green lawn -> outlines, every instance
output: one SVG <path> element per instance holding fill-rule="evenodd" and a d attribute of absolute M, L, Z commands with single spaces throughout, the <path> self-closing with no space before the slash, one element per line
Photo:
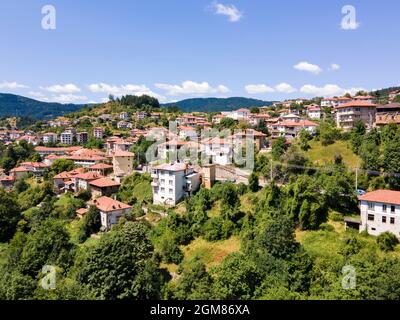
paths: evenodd
<path fill-rule="evenodd" d="M 333 162 L 336 154 L 341 154 L 343 161 L 345 165 L 351 168 L 359 168 L 361 161 L 359 157 L 353 153 L 350 146 L 350 142 L 346 141 L 338 141 L 331 145 L 326 146 L 322 146 L 319 141 L 311 141 L 310 143 L 311 149 L 307 151 L 306 156 L 314 163 L 320 165 L 328 164 Z"/>
<path fill-rule="evenodd" d="M 215 242 L 209 242 L 200 237 L 194 240 L 187 246 L 183 246 L 182 249 L 184 256 L 185 261 L 189 261 L 194 258 L 197 257 L 203 261 L 207 268 L 211 268 L 212 267 L 220 264 L 225 257 L 231 253 L 236 252 L 240 250 L 240 241 L 237 236 L 233 236 L 226 240 Z"/>

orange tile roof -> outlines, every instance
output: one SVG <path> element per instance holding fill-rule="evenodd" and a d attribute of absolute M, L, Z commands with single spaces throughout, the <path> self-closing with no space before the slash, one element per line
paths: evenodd
<path fill-rule="evenodd" d="M 133 157 L 136 155 L 133 153 L 128 151 L 124 151 L 118 150 L 113 153 L 113 156 L 118 157 Z"/>
<path fill-rule="evenodd" d="M 119 183 L 107 178 L 99 178 L 101 179 L 94 180 L 89 183 L 90 185 L 101 188 L 106 187 L 113 187 L 120 186 L 120 183 Z"/>
<path fill-rule="evenodd" d="M 336 107 L 337 109 L 353 107 L 375 107 L 378 105 L 369 102 L 367 101 L 352 101 L 338 106 Z"/>
<path fill-rule="evenodd" d="M 113 166 L 108 164 L 102 163 L 98 163 L 96 164 L 95 164 L 89 167 L 89 169 L 99 170 L 108 169 L 112 169 L 113 167 Z"/>
<path fill-rule="evenodd" d="M 76 179 L 85 180 L 89 181 L 90 180 L 96 180 L 102 178 L 104 178 L 105 177 L 96 172 L 85 172 L 87 173 L 82 173 L 75 176 Z"/>
<path fill-rule="evenodd" d="M 113 199 L 108 197 L 101 197 L 99 198 L 94 200 L 88 203 L 94 205 L 101 211 L 106 213 L 108 212 L 112 212 L 118 210 L 129 209 L 133 208 L 131 206 Z"/>
<path fill-rule="evenodd" d="M 391 204 L 400 205 L 400 191 L 386 190 L 376 190 L 378 191 L 369 192 L 364 195 L 357 198 L 361 201 L 379 202 Z"/>

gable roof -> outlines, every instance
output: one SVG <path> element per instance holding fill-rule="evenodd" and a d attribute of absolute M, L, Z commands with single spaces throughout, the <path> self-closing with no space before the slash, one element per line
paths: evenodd
<path fill-rule="evenodd" d="M 126 204 L 108 197 L 104 196 L 93 200 L 89 203 L 95 205 L 99 210 L 105 213 L 114 211 L 119 210 L 129 209 L 133 207 L 131 206 Z"/>
<path fill-rule="evenodd" d="M 359 197 L 358 199 L 361 201 L 379 202 L 391 204 L 400 205 L 400 191 L 386 190 L 377 190 L 375 191 L 366 193 L 365 195 Z"/>

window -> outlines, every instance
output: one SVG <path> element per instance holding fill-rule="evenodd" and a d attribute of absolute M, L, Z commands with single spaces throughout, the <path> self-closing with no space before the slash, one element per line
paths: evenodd
<path fill-rule="evenodd" d="M 161 179 L 161 183 L 164 184 L 165 183 L 165 179 Z"/>
<path fill-rule="evenodd" d="M 386 223 L 387 219 L 386 216 L 382 216 L 382 223 Z"/>
<path fill-rule="evenodd" d="M 395 210 L 396 208 L 393 204 L 391 207 L 391 212 L 394 213 L 395 213 Z"/>
<path fill-rule="evenodd" d="M 172 186 L 173 184 L 173 180 L 169 180 L 169 185 Z"/>
<path fill-rule="evenodd" d="M 374 215 L 370 214 L 368 216 L 368 221 L 374 221 Z"/>
<path fill-rule="evenodd" d="M 169 193 L 172 194 L 173 193 L 173 189 L 169 189 Z"/>
<path fill-rule="evenodd" d="M 374 207 L 375 207 L 374 203 L 369 202 L 368 205 L 368 209 L 372 211 L 374 211 Z"/>
<path fill-rule="evenodd" d="M 385 203 L 383 206 L 383 212 L 386 212 L 387 210 L 387 206 Z"/>
<path fill-rule="evenodd" d="M 161 192 L 165 192 L 165 188 L 162 187 L 161 190 Z"/>
<path fill-rule="evenodd" d="M 396 218 L 392 217 L 390 219 L 390 224 L 395 224 L 395 219 Z"/>

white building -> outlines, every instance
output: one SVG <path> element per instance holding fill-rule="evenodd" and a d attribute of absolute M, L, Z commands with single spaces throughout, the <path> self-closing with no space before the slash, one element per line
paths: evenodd
<path fill-rule="evenodd" d="M 56 143 L 58 138 L 58 137 L 56 133 L 51 133 L 51 132 L 49 133 L 45 133 L 43 136 L 43 143 L 47 144 L 48 143 Z"/>
<path fill-rule="evenodd" d="M 60 139 L 61 144 L 64 144 L 69 145 L 73 144 L 74 133 L 73 135 L 73 133 L 69 131 L 66 131 L 62 133 L 61 132 Z"/>
<path fill-rule="evenodd" d="M 93 130 L 93 134 L 94 138 L 98 139 L 102 139 L 104 134 L 104 129 L 100 127 L 95 127 Z"/>
<path fill-rule="evenodd" d="M 360 205 L 361 219 L 360 232 L 367 230 L 370 235 L 378 235 L 384 232 L 392 232 L 396 237 L 400 238 L 400 191 L 384 190 L 376 190 L 378 191 L 369 192 L 364 195 L 359 197 Z"/>
<path fill-rule="evenodd" d="M 78 143 L 85 144 L 88 142 L 88 133 L 86 132 L 78 132 L 76 135 L 76 139 Z"/>
<path fill-rule="evenodd" d="M 321 107 L 313 105 L 307 108 L 307 116 L 312 119 L 320 119 L 321 117 Z"/>
<path fill-rule="evenodd" d="M 99 209 L 101 218 L 102 230 L 110 230 L 113 224 L 117 224 L 120 218 L 129 214 L 132 209 L 131 206 L 113 199 L 108 197 L 102 196 L 104 197 L 97 198 L 88 204 L 93 205 Z"/>
<path fill-rule="evenodd" d="M 152 185 L 153 189 L 153 204 L 170 205 L 175 205 L 186 196 L 190 196 L 194 192 L 200 187 L 200 173 L 195 172 L 193 169 L 182 163 L 177 163 L 173 164 L 163 164 L 152 168 L 152 173 L 151 175 L 153 179 Z"/>
<path fill-rule="evenodd" d="M 273 138 L 284 137 L 288 139 L 296 138 L 302 129 L 306 129 L 308 131 L 312 134 L 315 134 L 317 126 L 317 124 L 313 122 L 308 120 L 290 121 L 284 120 L 286 121 L 279 121 L 273 124 L 269 127 L 272 137 Z"/>
<path fill-rule="evenodd" d="M 129 118 L 129 114 L 126 112 L 122 112 L 119 114 L 119 118 L 122 120 L 127 120 Z"/>
<path fill-rule="evenodd" d="M 214 164 L 225 165 L 229 165 L 233 163 L 234 153 L 234 146 L 232 137 L 223 138 L 215 137 L 213 138 L 207 138 L 201 141 L 202 153 Z"/>

